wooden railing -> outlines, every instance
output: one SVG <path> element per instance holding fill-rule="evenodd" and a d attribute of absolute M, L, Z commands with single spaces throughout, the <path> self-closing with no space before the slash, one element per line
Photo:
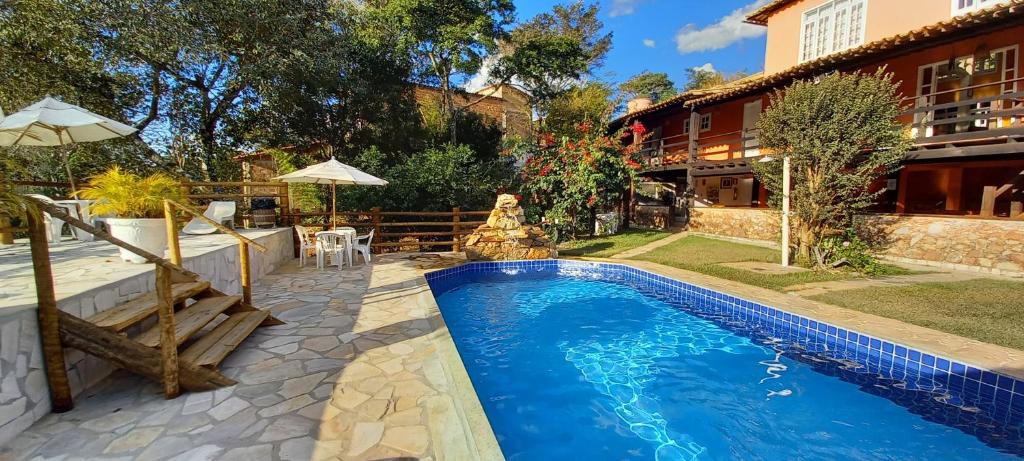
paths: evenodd
<path fill-rule="evenodd" d="M 724 160 L 758 156 L 760 145 L 757 134 L 757 130 L 738 130 L 732 132 L 710 135 L 697 136 L 696 142 L 690 142 L 690 136 L 685 134 L 669 136 L 645 142 L 640 152 L 647 160 L 649 169 L 690 162 L 691 154 L 695 160 Z"/>
<path fill-rule="evenodd" d="M 249 204 L 249 199 L 264 197 L 275 199 L 279 223 L 283 225 L 290 225 L 290 197 L 288 184 L 281 182 L 182 182 L 181 186 L 184 197 L 189 202 L 200 204 L 204 204 L 214 201 L 231 201 L 236 202 L 238 211 L 235 215 L 243 220 L 254 220 L 254 215 Z"/>
<path fill-rule="evenodd" d="M 967 86 L 904 99 L 903 103 L 911 107 L 900 115 L 908 124 L 916 144 L 923 146 L 978 140 L 1008 134 L 1024 135 L 1024 91 L 1018 90 L 1024 78 L 1016 78 L 996 82 Z M 974 97 L 975 93 L 993 93 L 988 96 Z M 950 102 L 936 103 L 941 99 L 957 99 Z"/>
<path fill-rule="evenodd" d="M 220 231 L 233 237 L 239 241 L 240 280 L 243 294 L 243 302 L 252 305 L 251 284 L 251 271 L 249 257 L 249 248 L 251 247 L 260 252 L 267 252 L 266 247 L 240 234 L 236 231 L 223 225 L 216 221 L 206 217 L 203 213 L 187 205 L 170 200 L 164 200 L 164 210 L 170 260 L 175 266 L 182 266 L 182 257 L 180 248 L 178 223 L 174 209 L 179 209 L 190 215 L 211 225 Z"/>
<path fill-rule="evenodd" d="M 461 237 L 471 232 L 476 227 L 486 222 L 479 218 L 490 215 L 490 211 L 463 211 L 457 206 L 450 211 L 435 212 L 415 211 L 383 211 L 379 208 L 374 208 L 368 211 L 337 211 L 338 221 L 333 224 L 340 227 L 354 227 L 361 234 L 366 234 L 373 228 L 375 242 L 370 247 L 380 252 L 392 251 L 406 247 L 449 247 L 454 251 L 461 251 Z M 311 218 L 322 219 L 322 227 L 326 229 L 331 226 L 330 219 L 332 214 L 328 211 L 289 214 L 297 222 Z M 410 237 L 417 240 L 400 241 Z"/>

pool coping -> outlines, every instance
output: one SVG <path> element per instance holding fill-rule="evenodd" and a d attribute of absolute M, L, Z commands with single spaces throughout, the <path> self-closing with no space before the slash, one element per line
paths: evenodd
<path fill-rule="evenodd" d="M 739 298 L 771 306 L 784 311 L 841 327 L 937 356 L 1009 376 L 1024 382 L 1024 351 L 1018 350 L 944 332 L 894 319 L 866 313 L 764 288 L 748 285 L 695 272 L 645 261 L 627 261 L 602 258 L 575 258 L 571 260 L 625 265 Z"/>

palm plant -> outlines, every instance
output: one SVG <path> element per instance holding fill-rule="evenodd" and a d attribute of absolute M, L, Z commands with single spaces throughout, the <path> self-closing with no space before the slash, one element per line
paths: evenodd
<path fill-rule="evenodd" d="M 180 185 L 176 180 L 165 174 L 157 173 L 147 177 L 142 177 L 134 173 L 126 172 L 115 166 L 109 170 L 90 179 L 88 187 L 79 192 L 80 197 L 95 201 L 91 207 L 92 213 L 97 216 L 112 215 L 122 218 L 142 219 L 163 217 L 163 199 L 182 201 L 183 195 Z"/>

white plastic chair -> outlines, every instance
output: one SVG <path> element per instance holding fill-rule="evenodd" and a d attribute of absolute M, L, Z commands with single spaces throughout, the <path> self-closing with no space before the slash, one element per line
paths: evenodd
<path fill-rule="evenodd" d="M 308 256 L 308 250 L 315 250 L 318 254 L 318 246 L 316 241 L 311 238 L 307 230 L 304 226 L 296 225 L 295 229 L 299 237 L 300 246 L 299 253 L 300 251 L 299 260 L 300 267 L 304 267 L 306 259 Z"/>
<path fill-rule="evenodd" d="M 51 243 L 56 244 L 61 243 L 62 230 L 65 223 L 63 220 L 52 216 L 48 212 L 43 212 L 45 226 L 47 234 L 47 238 Z M 27 196 L 37 199 L 45 203 L 64 209 L 65 212 L 71 216 L 80 219 L 77 207 L 58 203 L 52 199 L 43 195 L 37 194 L 27 194 Z M 77 236 L 73 231 L 71 236 Z M 72 226 L 72 230 L 76 229 Z"/>
<path fill-rule="evenodd" d="M 204 213 L 204 216 L 222 225 L 234 228 L 234 217 L 236 210 L 236 203 L 232 201 L 215 201 L 210 203 Z M 182 230 L 184 234 L 198 235 L 211 234 L 216 232 L 217 228 L 210 224 L 198 218 L 193 218 L 190 222 L 186 224 Z"/>
<path fill-rule="evenodd" d="M 372 261 L 371 250 L 371 245 L 374 234 L 374 229 L 371 229 L 369 233 L 365 235 L 356 237 L 354 243 L 354 250 L 362 254 L 365 262 L 368 264 Z"/>
<path fill-rule="evenodd" d="M 337 264 L 339 271 L 343 269 L 344 265 L 344 253 L 346 250 L 343 237 L 337 234 L 323 233 L 316 236 L 317 262 L 318 269 L 324 269 L 328 264 L 327 258 L 331 257 L 333 262 Z"/>

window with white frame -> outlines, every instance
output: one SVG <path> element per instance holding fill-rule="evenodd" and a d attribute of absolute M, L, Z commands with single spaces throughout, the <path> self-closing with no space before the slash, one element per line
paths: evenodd
<path fill-rule="evenodd" d="M 690 132 L 690 127 L 691 127 L 689 118 L 687 118 L 683 120 L 683 135 L 685 136 L 689 136 Z"/>
<path fill-rule="evenodd" d="M 700 116 L 699 131 L 702 132 L 707 131 L 711 129 L 711 114 L 701 114 Z"/>
<path fill-rule="evenodd" d="M 800 52 L 800 62 L 804 62 L 861 45 L 864 40 L 865 32 L 867 0 L 832 0 L 803 13 Z"/>
<path fill-rule="evenodd" d="M 952 16 L 956 16 L 971 13 L 980 10 L 1002 3 L 1007 3 L 1009 0 L 952 0 Z"/>

